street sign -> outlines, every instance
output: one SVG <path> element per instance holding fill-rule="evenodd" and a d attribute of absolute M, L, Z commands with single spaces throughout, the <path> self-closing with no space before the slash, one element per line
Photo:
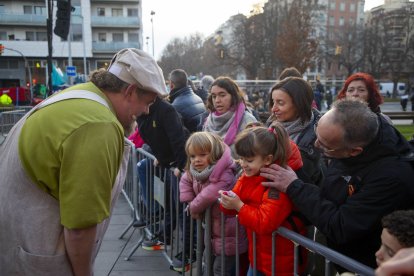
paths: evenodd
<path fill-rule="evenodd" d="M 67 66 L 66 69 L 67 76 L 75 77 L 77 75 L 76 70 L 76 66 Z"/>

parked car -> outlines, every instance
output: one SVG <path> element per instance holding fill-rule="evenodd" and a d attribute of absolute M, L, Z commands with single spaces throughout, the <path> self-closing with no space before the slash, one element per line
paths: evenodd
<path fill-rule="evenodd" d="M 392 82 L 380 82 L 379 85 L 380 92 L 383 96 L 390 97 L 393 93 L 394 83 Z M 399 96 L 404 94 L 406 89 L 405 83 L 399 82 L 397 84 L 397 95 Z"/>

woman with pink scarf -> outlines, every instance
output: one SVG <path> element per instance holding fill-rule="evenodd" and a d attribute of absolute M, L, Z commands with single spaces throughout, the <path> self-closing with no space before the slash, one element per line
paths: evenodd
<path fill-rule="evenodd" d="M 220 136 L 227 145 L 231 147 L 232 156 L 236 157 L 233 145 L 236 135 L 243 130 L 248 123 L 257 121 L 255 117 L 247 110 L 243 96 L 239 87 L 231 78 L 225 77 L 219 77 L 212 83 L 207 102 L 207 108 L 211 111 L 204 124 L 203 131 L 212 132 Z"/>

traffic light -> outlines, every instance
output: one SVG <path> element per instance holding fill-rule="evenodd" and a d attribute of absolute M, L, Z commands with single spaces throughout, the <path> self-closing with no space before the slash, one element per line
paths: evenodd
<path fill-rule="evenodd" d="M 335 51 L 335 55 L 340 55 L 342 51 L 342 46 L 337 45 Z"/>
<path fill-rule="evenodd" d="M 71 11 L 72 9 L 71 4 L 71 0 L 58 0 L 57 3 L 56 21 L 55 24 L 54 33 L 60 37 L 66 40 L 69 33 L 70 23 Z"/>
<path fill-rule="evenodd" d="M 3 54 L 5 47 L 4 45 L 0 44 L 0 56 Z"/>

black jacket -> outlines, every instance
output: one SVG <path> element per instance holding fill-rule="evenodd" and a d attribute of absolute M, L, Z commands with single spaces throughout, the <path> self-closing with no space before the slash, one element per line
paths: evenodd
<path fill-rule="evenodd" d="M 185 144 L 189 134 L 187 130 L 183 126 L 178 113 L 171 104 L 161 98 L 157 98 L 155 102 L 150 107 L 149 114 L 138 117 L 137 121 L 140 134 L 145 143 L 149 145 L 154 155 L 158 160 L 161 165 L 168 168 L 174 166 L 182 170 L 185 166 L 186 161 Z"/>
<path fill-rule="evenodd" d="M 287 188 L 287 193 L 294 203 L 310 222 L 316 226 L 327 237 L 328 245 L 335 250 L 369 266 L 376 267 L 375 252 L 379 249 L 381 242 L 380 237 L 382 229 L 381 224 L 382 217 L 398 209 L 409 209 L 414 207 L 414 171 L 408 162 L 401 160 L 401 155 L 409 151 L 408 143 L 383 117 L 379 115 L 380 129 L 377 136 L 364 150 L 359 156 L 343 159 L 332 159 L 327 169 L 327 175 L 323 184 L 322 188 L 296 180 Z"/>
<path fill-rule="evenodd" d="M 316 135 L 314 129 L 315 124 L 316 124 L 321 116 L 318 110 L 312 109 L 314 117 L 313 121 L 304 129 L 300 135 L 297 140 L 297 145 L 300 151 L 303 163 L 303 171 L 307 174 L 311 181 L 313 183 L 319 186 L 323 183 L 326 168 L 321 156 L 320 152 L 315 148 L 314 144 L 316 139 Z"/>
<path fill-rule="evenodd" d="M 174 107 L 179 113 L 183 121 L 185 127 L 192 133 L 196 131 L 202 115 L 206 111 L 205 106 L 201 98 L 194 93 L 191 88 L 187 86 L 182 88 L 176 89 L 171 90 L 170 95 L 170 101 Z"/>

